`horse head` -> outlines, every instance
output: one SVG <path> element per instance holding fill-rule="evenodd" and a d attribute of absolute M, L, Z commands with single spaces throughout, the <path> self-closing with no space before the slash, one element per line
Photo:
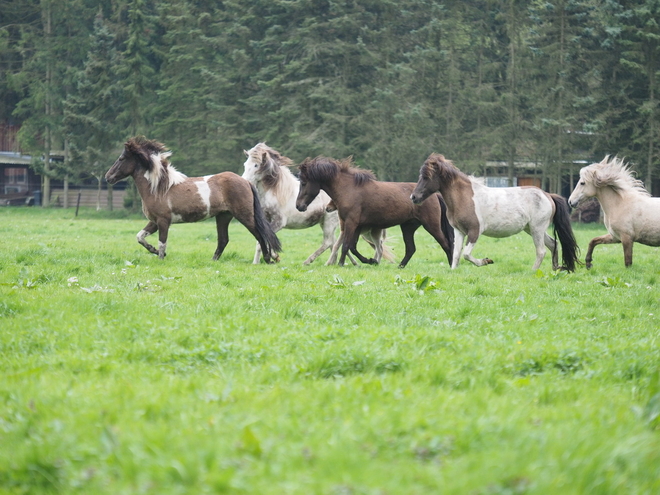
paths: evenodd
<path fill-rule="evenodd" d="M 244 172 L 242 177 L 250 182 L 254 185 L 260 183 L 269 188 L 274 187 L 277 183 L 280 177 L 281 172 L 280 167 L 285 166 L 289 166 L 292 164 L 291 160 L 281 154 L 264 143 L 259 143 L 248 151 L 244 151 L 247 158 L 244 164 Z"/>
<path fill-rule="evenodd" d="M 443 173 L 447 167 L 454 165 L 442 155 L 433 153 L 429 156 L 422 166 L 417 184 L 411 195 L 411 199 L 414 204 L 420 204 L 431 195 L 440 189 Z"/>
<path fill-rule="evenodd" d="M 150 141 L 143 137 L 135 137 L 128 140 L 124 145 L 124 150 L 106 174 L 105 177 L 109 184 L 113 184 L 133 174 L 141 166 L 148 170 L 153 169 L 153 161 L 151 157 L 155 153 L 164 151 L 164 146 L 156 141 Z"/>
<path fill-rule="evenodd" d="M 296 201 L 296 207 L 298 211 L 305 212 L 310 203 L 314 200 L 320 191 L 320 182 L 315 176 L 314 172 L 318 166 L 316 162 L 318 159 L 310 159 L 308 156 L 299 166 L 299 174 L 300 186 L 298 195 Z"/>
<path fill-rule="evenodd" d="M 623 191 L 631 191 L 644 196 L 651 196 L 644 187 L 643 182 L 635 178 L 634 173 L 625 163 L 624 160 L 617 157 L 606 156 L 601 162 L 592 164 L 582 168 L 580 171 L 580 179 L 569 199 L 569 205 L 574 208 L 587 198 L 596 197 L 599 193 L 599 189 L 608 187 L 619 193 Z"/>

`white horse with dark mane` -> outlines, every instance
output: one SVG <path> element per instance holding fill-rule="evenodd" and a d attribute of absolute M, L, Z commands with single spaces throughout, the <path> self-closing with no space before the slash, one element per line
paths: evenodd
<path fill-rule="evenodd" d="M 585 260 L 586 267 L 591 269 L 593 248 L 597 245 L 604 244 L 623 243 L 624 261 L 626 267 L 632 266 L 634 242 L 652 246 L 660 246 L 660 198 L 653 198 L 640 180 L 636 179 L 631 171 L 621 158 L 606 156 L 602 161 L 582 168 L 580 172 L 580 179 L 569 199 L 570 207 L 576 207 L 584 200 L 591 197 L 597 198 L 604 212 L 604 224 L 609 233 L 590 240 Z"/>
<path fill-rule="evenodd" d="M 244 152 L 247 158 L 244 164 L 243 177 L 255 186 L 264 212 L 275 233 L 283 228 L 294 229 L 304 229 L 319 224 L 323 232 L 323 241 L 321 246 L 307 258 L 304 264 L 310 264 L 325 251 L 332 247 L 332 253 L 325 265 L 336 264 L 339 241 L 335 246 L 335 232 L 340 223 L 338 214 L 331 205 L 327 212 L 331 199 L 325 192 L 321 192 L 304 213 L 297 211 L 295 204 L 300 187 L 300 182 L 288 168 L 293 165 L 292 161 L 264 143 L 259 143 L 251 149 Z M 365 238 L 376 250 L 375 258 L 379 260 L 383 255 L 388 259 L 392 258 L 391 253 L 384 249 L 380 232 L 363 232 Z M 261 246 L 257 244 L 254 263 L 258 263 L 261 255 Z"/>

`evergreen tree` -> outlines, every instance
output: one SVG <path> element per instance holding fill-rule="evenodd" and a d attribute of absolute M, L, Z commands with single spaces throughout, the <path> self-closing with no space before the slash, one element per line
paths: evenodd
<path fill-rule="evenodd" d="M 121 105 L 119 83 L 115 75 L 118 61 L 114 35 L 110 30 L 104 19 L 102 12 L 99 12 L 94 21 L 94 30 L 88 55 L 83 68 L 76 76 L 77 84 L 75 88 L 68 96 L 65 103 L 64 127 L 71 157 L 72 169 L 79 175 L 92 175 L 98 180 L 99 193 L 103 176 L 108 167 L 108 156 L 116 149 L 122 134 L 116 120 L 116 109 Z"/>

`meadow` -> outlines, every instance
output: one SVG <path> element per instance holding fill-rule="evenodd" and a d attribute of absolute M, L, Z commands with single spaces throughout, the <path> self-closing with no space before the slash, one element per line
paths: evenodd
<path fill-rule="evenodd" d="M 321 230 L 282 231 L 283 257 L 278 265 L 251 265 L 255 241 L 240 224 L 231 224 L 229 245 L 219 262 L 211 262 L 216 240 L 214 222 L 172 226 L 166 259 L 161 261 L 137 244 L 134 236 L 147 223 L 139 216 L 116 213 L 54 209 L 2 208 L 0 212 L 0 494 L 189 494 L 220 493 L 271 494 L 660 494 L 660 250 L 635 244 L 633 267 L 625 269 L 621 245 L 597 246 L 592 271 L 581 267 L 573 274 L 552 271 L 548 255 L 538 273 L 531 270 L 535 249 L 525 233 L 508 239 L 481 238 L 473 254 L 493 258 L 494 265 L 478 268 L 464 261 L 452 272 L 439 246 L 421 228 L 416 235 L 418 251 L 404 270 L 386 262 L 378 266 L 323 266 L 329 252 L 307 267 L 301 263 L 321 242 Z M 606 233 L 602 225 L 575 226 L 583 257 L 589 238 Z M 404 250 L 398 229 L 390 229 L 388 243 L 399 260 Z"/>

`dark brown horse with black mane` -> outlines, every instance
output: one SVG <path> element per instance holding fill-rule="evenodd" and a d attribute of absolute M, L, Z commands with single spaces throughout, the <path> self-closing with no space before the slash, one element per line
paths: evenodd
<path fill-rule="evenodd" d="M 272 262 L 270 254 L 281 251 L 280 242 L 265 218 L 255 189 L 248 181 L 231 172 L 225 172 L 210 176 L 190 178 L 179 172 L 167 160 L 171 154 L 162 143 L 142 137 L 133 137 L 125 143 L 124 150 L 105 176 L 108 183 L 113 184 L 130 175 L 134 179 L 143 203 L 143 211 L 149 222 L 137 235 L 137 241 L 150 252 L 164 259 L 169 228 L 172 223 L 189 223 L 215 217 L 218 237 L 218 243 L 213 259 L 219 259 L 228 242 L 228 225 L 234 217 L 247 228 L 260 244 L 266 262 Z M 145 237 L 159 231 L 159 249 L 146 242 Z"/>
<path fill-rule="evenodd" d="M 303 212 L 321 190 L 325 191 L 332 199 L 344 224 L 342 251 L 339 264 L 343 265 L 349 249 L 362 263 L 375 264 L 377 260 L 364 258 L 355 248 L 361 230 L 379 228 L 384 229 L 400 224 L 405 245 L 405 255 L 399 266 L 404 267 L 415 252 L 414 233 L 421 225 L 434 237 L 444 250 L 450 263 L 453 246 L 453 231 L 446 217 L 444 202 L 439 194 L 419 205 L 414 205 L 410 199 L 415 183 L 379 182 L 372 172 L 354 167 L 350 158 L 340 161 L 324 157 L 319 157 L 312 159 L 308 158 L 299 166 L 301 186 L 296 203 L 298 209 Z"/>

